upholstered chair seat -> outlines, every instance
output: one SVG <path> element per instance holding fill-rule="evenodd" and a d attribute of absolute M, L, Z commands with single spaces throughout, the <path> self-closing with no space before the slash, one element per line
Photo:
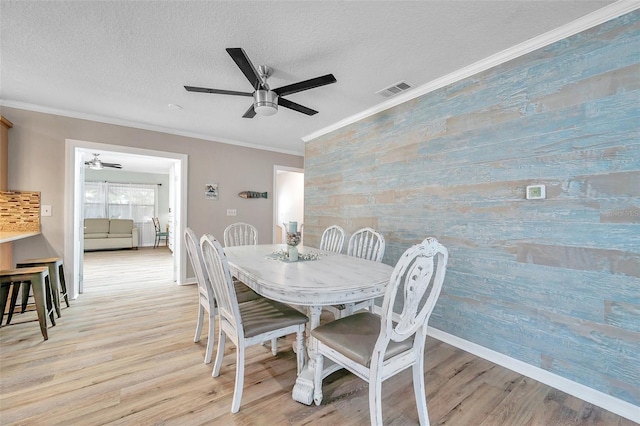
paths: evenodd
<path fill-rule="evenodd" d="M 421 243 L 407 249 L 398 261 L 390 278 L 379 315 L 367 311 L 340 318 L 334 321 L 317 327 L 310 332 L 315 341 L 315 356 L 314 401 L 318 406 L 322 401 L 323 366 L 325 357 L 348 370 L 369 384 L 369 408 L 371 425 L 382 426 L 382 382 L 408 368 L 412 370 L 414 393 L 420 426 L 429 425 L 424 378 L 424 354 L 429 318 L 439 297 L 443 285 L 448 259 L 448 250 L 434 238 L 427 238 Z"/>
<path fill-rule="evenodd" d="M 348 316 L 339 321 L 333 321 L 318 327 L 313 330 L 314 337 L 329 347 L 343 354 L 350 359 L 369 368 L 373 351 L 380 334 L 381 325 L 380 316 L 367 311 Z M 385 361 L 413 347 L 413 338 L 398 342 L 390 341 L 384 356 Z M 357 329 L 357 333 L 350 332 Z"/>

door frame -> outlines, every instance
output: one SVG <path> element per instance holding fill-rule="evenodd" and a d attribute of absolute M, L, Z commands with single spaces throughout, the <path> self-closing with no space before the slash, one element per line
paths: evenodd
<path fill-rule="evenodd" d="M 282 171 L 287 172 L 291 172 L 302 173 L 304 176 L 304 168 L 300 168 L 285 166 L 274 165 L 273 180 L 273 224 L 272 239 L 272 243 L 276 244 L 278 242 L 277 238 L 276 231 L 281 224 L 277 223 L 278 217 L 278 198 L 280 194 L 278 192 L 278 172 Z M 303 200 L 303 212 L 304 210 L 304 198 Z"/>
<path fill-rule="evenodd" d="M 176 205 L 172 206 L 174 213 L 174 222 L 175 235 L 179 236 L 183 235 L 187 218 L 187 194 L 188 156 L 184 154 L 144 149 L 118 145 L 105 144 L 72 139 L 65 139 L 65 208 L 64 229 L 64 251 L 65 269 L 70 272 L 69 285 L 73 298 L 77 297 L 81 288 L 83 255 L 81 211 L 82 202 L 81 191 L 84 182 L 80 182 L 84 161 L 81 149 L 89 149 L 136 154 L 154 157 L 162 157 L 176 160 L 173 178 L 175 182 L 175 201 Z M 186 284 L 186 252 L 182 239 L 178 237 L 175 241 L 174 248 L 174 280 L 180 285 Z"/>

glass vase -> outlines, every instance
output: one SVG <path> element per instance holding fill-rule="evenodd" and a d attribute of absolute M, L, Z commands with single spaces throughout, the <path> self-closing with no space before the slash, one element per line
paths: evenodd
<path fill-rule="evenodd" d="M 290 262 L 294 262 L 298 261 L 298 250 L 296 245 L 288 245 L 288 257 Z"/>

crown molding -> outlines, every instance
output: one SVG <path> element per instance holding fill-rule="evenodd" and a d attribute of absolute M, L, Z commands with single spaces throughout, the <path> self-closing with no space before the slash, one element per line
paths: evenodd
<path fill-rule="evenodd" d="M 20 102 L 0 99 L 0 106 L 54 115 L 97 122 L 101 123 L 121 126 L 157 132 L 215 142 L 266 151 L 298 156 L 304 156 L 303 152 L 275 149 L 236 140 L 213 137 L 208 135 L 190 132 L 179 131 L 174 129 L 150 125 L 107 117 L 82 113 Z"/>
<path fill-rule="evenodd" d="M 633 11 L 640 8 L 640 1 L 621 0 L 591 13 L 569 23 L 488 57 L 416 88 L 366 110 L 310 134 L 301 138 L 305 143 L 324 135 L 411 100 L 479 73 L 576 34 Z"/>

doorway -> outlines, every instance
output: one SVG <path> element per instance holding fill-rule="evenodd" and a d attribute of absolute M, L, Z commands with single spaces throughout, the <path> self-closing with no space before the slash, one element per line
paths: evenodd
<path fill-rule="evenodd" d="M 73 213 L 65 215 L 65 229 L 73 231 L 65 233 L 65 263 L 69 263 L 68 270 L 71 274 L 68 286 L 74 298 L 80 294 L 82 289 L 84 243 L 83 234 L 83 209 L 84 163 L 87 151 L 94 151 L 137 155 L 151 157 L 160 160 L 169 160 L 172 164 L 169 174 L 169 186 L 172 194 L 170 208 L 172 212 L 174 235 L 179 236 L 183 234 L 186 220 L 187 193 L 186 189 L 187 179 L 187 155 L 183 154 L 134 148 L 126 146 L 101 144 L 92 142 L 67 139 L 65 145 L 66 166 L 65 183 L 65 210 Z M 186 284 L 186 253 L 180 238 L 175 238 L 173 258 L 174 256 L 173 279 L 179 284 Z"/>
<path fill-rule="evenodd" d="M 281 166 L 275 165 L 274 170 L 274 218 L 273 243 L 279 244 L 284 242 L 285 228 L 283 224 L 292 221 L 296 221 L 302 226 L 304 222 L 304 169 Z M 302 243 L 303 245 L 304 237 L 304 231 L 302 227 Z"/>

